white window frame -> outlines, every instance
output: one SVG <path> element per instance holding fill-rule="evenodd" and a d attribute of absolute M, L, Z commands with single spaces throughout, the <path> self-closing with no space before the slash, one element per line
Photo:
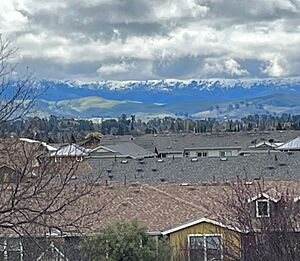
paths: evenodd
<path fill-rule="evenodd" d="M 220 237 L 221 244 L 220 246 L 221 250 L 221 261 L 223 260 L 223 248 L 222 244 L 223 240 L 222 234 L 188 234 L 188 260 L 190 261 L 190 238 L 193 237 L 204 237 L 204 261 L 210 261 L 208 260 L 207 259 L 207 242 L 206 238 L 209 237 Z M 220 261 L 220 260 L 216 260 L 216 261 Z"/>
<path fill-rule="evenodd" d="M 256 205 L 256 217 L 259 218 L 270 217 L 270 203 L 269 199 L 257 199 L 255 203 Z M 259 206 L 258 208 L 259 202 L 266 202 L 267 204 L 267 215 L 259 215 Z"/>
<path fill-rule="evenodd" d="M 7 248 L 8 247 L 7 240 L 9 239 L 5 239 L 1 242 L 3 242 L 3 246 L 4 250 L 0 252 L 3 252 L 4 257 L 4 261 L 7 261 L 8 259 L 8 252 L 12 252 L 10 251 L 8 251 Z M 19 239 L 20 249 L 19 253 L 20 255 L 20 261 L 23 261 L 23 245 L 21 239 L 17 238 L 12 238 L 15 239 Z"/>

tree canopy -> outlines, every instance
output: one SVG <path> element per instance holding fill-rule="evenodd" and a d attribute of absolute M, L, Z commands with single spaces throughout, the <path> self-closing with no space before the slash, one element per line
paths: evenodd
<path fill-rule="evenodd" d="M 103 229 L 96 235 L 87 237 L 82 244 L 82 251 L 90 260 L 95 261 L 107 260 L 114 261 L 137 261 L 141 260 L 145 261 L 156 260 L 168 260 L 170 252 L 166 241 L 162 240 L 156 241 L 154 237 L 148 235 L 145 227 L 137 222 L 116 222 Z"/>

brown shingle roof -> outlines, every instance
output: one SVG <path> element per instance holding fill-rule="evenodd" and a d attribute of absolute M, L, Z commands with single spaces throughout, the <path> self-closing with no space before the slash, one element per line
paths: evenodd
<path fill-rule="evenodd" d="M 204 218 L 206 218 L 224 223 L 224 220 L 219 220 L 220 215 L 228 215 L 228 220 L 232 221 L 235 219 L 230 219 L 233 214 L 231 210 L 226 206 L 226 201 L 232 192 L 231 188 L 228 183 L 219 184 L 207 183 L 203 184 L 199 183 L 169 183 L 128 183 L 125 185 L 121 183 L 114 183 L 108 184 L 104 183 L 94 184 L 90 193 L 69 204 L 62 210 L 47 219 L 47 224 L 52 226 L 61 228 L 65 233 L 79 233 L 77 232 L 90 233 L 100 229 L 114 221 L 121 220 L 137 220 L 143 223 L 150 232 L 161 231 L 165 231 L 183 224 Z M 272 187 L 279 193 L 289 190 L 291 195 L 300 196 L 300 181 L 266 181 L 262 186 L 262 191 L 268 193 Z M 57 200 L 59 202 L 73 195 L 79 195 L 87 188 L 85 183 L 81 181 L 72 181 L 66 188 Z M 258 192 L 254 190 L 254 184 L 249 186 L 253 186 L 253 195 Z"/>
<path fill-rule="evenodd" d="M 73 215 L 81 213 L 87 213 L 92 211 L 101 209 L 102 210 L 94 215 L 89 215 L 78 222 L 78 227 L 94 231 L 116 220 L 137 220 L 143 223 L 147 227 L 149 231 L 163 231 L 183 224 L 192 221 L 203 218 L 207 218 L 218 221 L 219 215 L 222 214 L 230 215 L 230 209 L 226 209 L 226 201 L 231 192 L 231 187 L 227 184 L 203 184 L 161 183 L 142 183 L 144 184 L 131 183 L 126 185 L 118 183 L 108 185 L 101 184 L 96 187 L 93 194 L 81 199 L 81 202 L 76 204 L 77 208 L 70 208 L 69 210 Z M 300 182 L 282 181 L 265 182 L 263 189 L 267 194 L 271 187 L 276 189 L 279 193 L 289 189 L 295 195 L 300 194 Z M 258 191 L 253 191 L 254 195 Z"/>

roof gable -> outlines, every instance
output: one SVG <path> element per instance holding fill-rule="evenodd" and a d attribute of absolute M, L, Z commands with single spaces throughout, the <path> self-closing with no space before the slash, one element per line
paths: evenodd
<path fill-rule="evenodd" d="M 220 222 L 207 218 L 201 218 L 196 220 L 195 220 L 173 228 L 166 230 L 161 233 L 162 235 L 166 235 L 171 234 L 178 231 L 185 229 L 189 227 L 203 223 L 207 223 L 224 228 L 239 232 L 241 232 L 240 230 L 231 226 L 226 225 Z"/>
<path fill-rule="evenodd" d="M 298 137 L 282 145 L 277 148 L 279 150 L 295 150 L 300 149 L 300 137 Z"/>
<path fill-rule="evenodd" d="M 249 199 L 248 200 L 249 203 L 257 200 L 263 198 L 267 199 L 275 203 L 279 202 L 281 198 L 281 195 L 274 189 L 272 188 L 268 190 L 269 191 L 259 193 L 253 197 Z"/>
<path fill-rule="evenodd" d="M 70 144 L 66 146 L 64 146 L 60 148 L 56 151 L 52 153 L 51 154 L 52 158 L 54 156 L 62 157 L 75 156 L 86 156 L 88 151 L 84 148 L 76 144 Z"/>
<path fill-rule="evenodd" d="M 271 143 L 267 141 L 262 141 L 258 143 L 249 147 L 250 148 L 268 148 L 273 149 L 271 148 L 275 148 L 278 146 L 274 143 Z"/>
<path fill-rule="evenodd" d="M 92 152 L 98 151 L 99 149 L 103 149 L 110 152 L 117 153 L 121 154 L 122 155 L 130 157 L 134 159 L 142 158 L 147 157 L 152 157 L 156 155 L 150 151 L 143 148 L 139 146 L 132 142 L 122 142 L 124 143 L 119 143 L 112 145 L 110 145 L 100 146 L 91 151 Z"/>

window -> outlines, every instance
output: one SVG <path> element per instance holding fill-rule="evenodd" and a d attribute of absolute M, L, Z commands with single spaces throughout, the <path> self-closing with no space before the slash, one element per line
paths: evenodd
<path fill-rule="evenodd" d="M 269 217 L 270 215 L 270 209 L 269 200 L 265 199 L 260 199 L 262 200 L 257 200 L 256 203 L 256 217 Z"/>
<path fill-rule="evenodd" d="M 221 236 L 219 235 L 189 235 L 188 239 L 189 243 L 189 261 L 209 261 L 213 260 L 218 261 L 222 260 L 221 245 Z"/>
<path fill-rule="evenodd" d="M 79 162 L 83 161 L 83 160 L 82 156 L 76 156 L 76 161 L 80 161 Z"/>
<path fill-rule="evenodd" d="M 8 238 L 8 239 L 0 241 L 0 260 L 9 261 L 22 261 L 23 259 L 23 248 L 21 240 L 18 238 Z"/>
<path fill-rule="evenodd" d="M 231 157 L 232 155 L 232 151 L 220 151 L 220 157 Z"/>
<path fill-rule="evenodd" d="M 198 152 L 197 155 L 199 157 L 207 157 L 207 152 Z"/>
<path fill-rule="evenodd" d="M 185 157 L 189 157 L 189 152 L 185 152 Z"/>

